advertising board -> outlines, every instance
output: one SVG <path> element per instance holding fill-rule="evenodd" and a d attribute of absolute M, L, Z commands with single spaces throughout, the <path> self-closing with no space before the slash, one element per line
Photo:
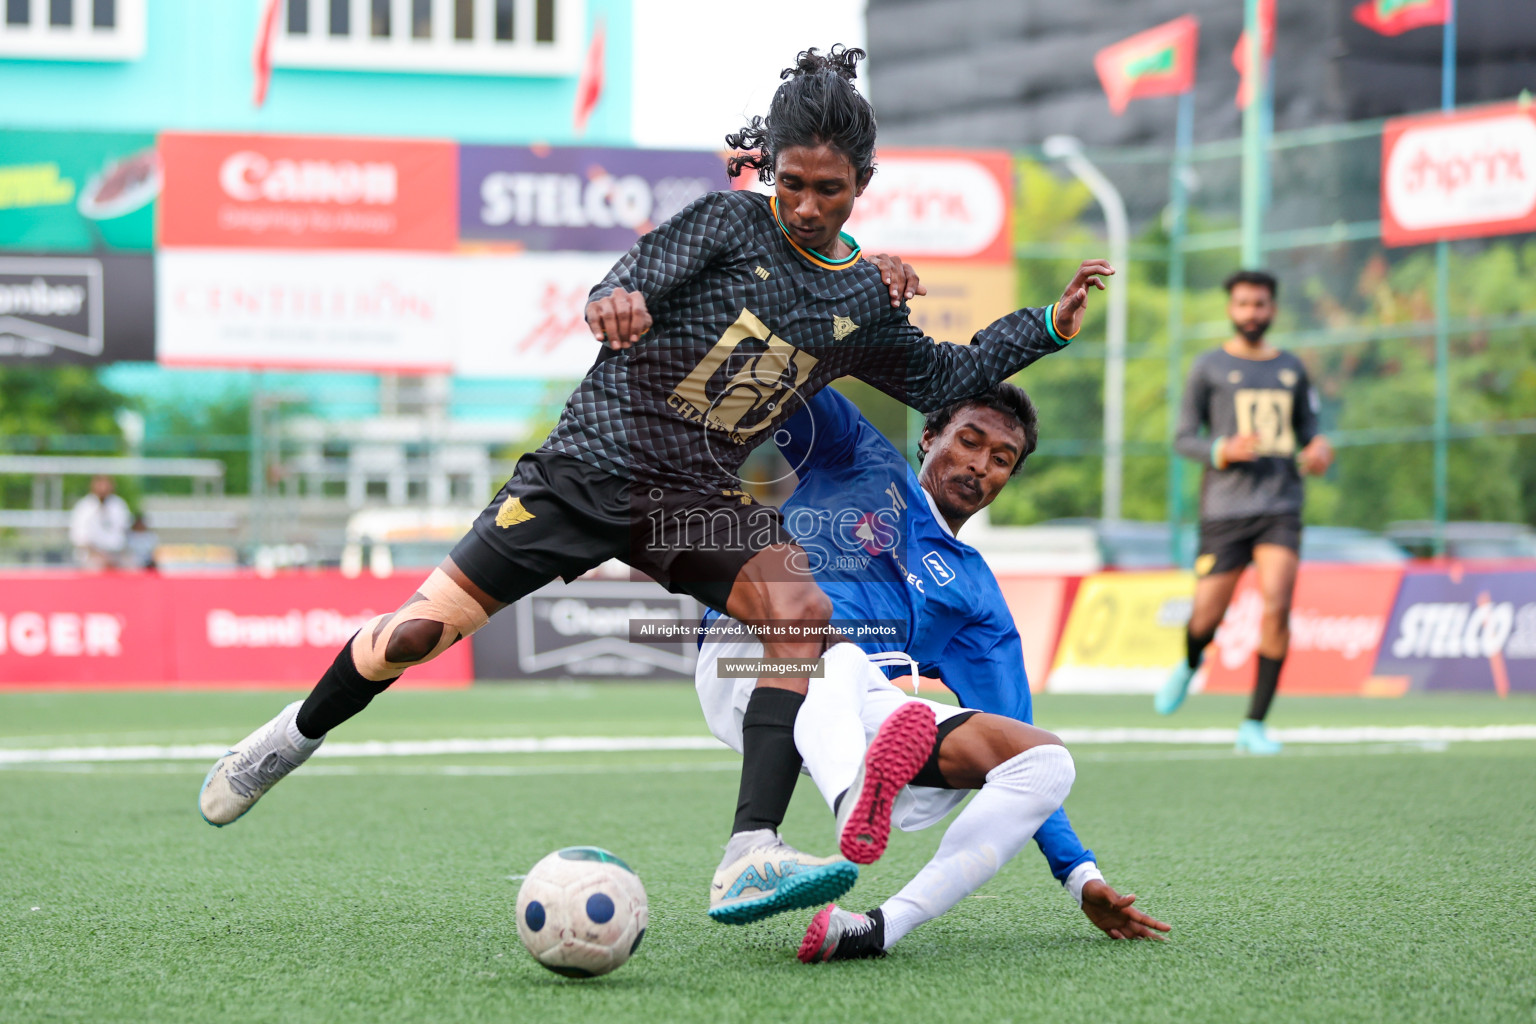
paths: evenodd
<path fill-rule="evenodd" d="M 1460 691 L 1498 694 L 1536 693 L 1536 571 L 1464 571 L 1453 569 L 1413 571 L 1404 576 L 1375 664 L 1377 676 L 1401 679 L 1406 687 L 1419 691 Z"/>
<path fill-rule="evenodd" d="M 532 250 L 623 252 L 640 236 L 666 220 L 704 192 L 730 188 L 722 155 L 716 152 L 625 149 L 528 147 L 463 145 L 459 157 L 458 228 L 461 241 L 512 244 Z"/>
<path fill-rule="evenodd" d="M 251 574 L 188 575 L 43 573 L 8 576 L 0 582 L 0 685 L 125 686 L 280 685 L 289 687 L 313 684 L 356 628 L 382 611 L 397 607 L 414 582 L 412 577 L 347 579 L 334 571 L 262 578 Z M 412 669 L 409 685 L 466 684 L 472 678 L 469 645 L 459 643 L 430 663 Z"/>
<path fill-rule="evenodd" d="M 113 133 L 0 130 L 0 249 L 44 250 L 54 252 L 94 252 L 108 250 L 149 250 L 153 247 L 155 208 L 162 186 L 162 167 L 154 136 L 146 133 Z"/>
<path fill-rule="evenodd" d="M 300 249 L 343 248 L 448 251 L 456 244 L 457 145 L 448 141 L 265 135 L 207 134 L 169 132 L 159 137 L 166 184 L 161 204 L 160 245 L 169 246 Z"/>
<path fill-rule="evenodd" d="M 643 644 L 631 642 L 631 620 L 661 620 L 696 623 L 703 610 L 692 598 L 671 593 L 652 582 L 578 581 L 571 584 L 554 584 L 537 591 L 494 619 L 474 637 L 474 669 L 476 680 L 587 678 L 630 679 L 692 679 L 697 654 L 696 637 L 690 634 L 686 639 Z"/>
<path fill-rule="evenodd" d="M 1291 639 L 1279 682 L 1281 693 L 1293 695 L 1391 695 L 1398 691 L 1391 682 L 1374 679 L 1373 668 L 1403 571 L 1399 566 L 1383 566 L 1302 564 L 1298 573 L 1290 620 Z M 1247 694 L 1254 685 L 1264 603 L 1252 569 L 1243 575 L 1213 643 L 1206 653 L 1204 693 Z"/>
<path fill-rule="evenodd" d="M 1103 572 L 1083 579 L 1062 634 L 1047 689 L 1052 692 L 1105 693 L 1152 693 L 1165 681 L 1168 671 L 1185 653 L 1185 633 L 1194 587 L 1194 575 L 1188 571 Z"/>
<path fill-rule="evenodd" d="M 1383 242 L 1391 247 L 1443 240 L 1536 231 L 1536 115 L 1536 110 L 1513 103 L 1450 114 L 1435 114 L 1388 120 L 1383 132 L 1381 212 Z"/>
<path fill-rule="evenodd" d="M 1011 212 L 1013 189 L 1012 157 L 1003 151 L 961 150 L 882 149 L 876 152 L 876 172 L 857 203 L 845 229 L 869 253 L 889 252 L 907 259 L 957 259 L 999 263 L 1012 262 Z"/>
<path fill-rule="evenodd" d="M 149 253 L 64 256 L 0 252 L 0 364 L 95 364 L 126 360 L 153 361 L 155 352 L 154 263 Z"/>

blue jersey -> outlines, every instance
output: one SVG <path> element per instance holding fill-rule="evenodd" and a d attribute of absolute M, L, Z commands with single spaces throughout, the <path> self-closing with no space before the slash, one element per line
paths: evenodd
<path fill-rule="evenodd" d="M 798 475 L 797 488 L 781 509 L 787 529 L 806 550 L 814 576 L 833 604 L 833 619 L 867 652 L 902 650 L 916 660 L 923 674 L 943 680 L 964 707 L 1032 722 L 1032 704 L 1019 635 L 998 583 L 979 552 L 956 539 L 936 513 L 905 457 L 845 397 L 829 388 L 817 394 L 776 432 L 781 451 Z M 1056 878 L 1064 881 L 1075 866 L 1096 859 L 1080 842 L 1061 809 L 1044 822 L 1035 836 Z M 878 627 L 861 633 L 849 629 L 860 624 Z"/>

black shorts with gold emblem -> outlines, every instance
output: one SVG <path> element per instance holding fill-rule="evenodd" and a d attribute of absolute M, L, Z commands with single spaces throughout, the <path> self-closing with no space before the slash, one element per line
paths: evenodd
<path fill-rule="evenodd" d="M 1297 512 L 1201 521 L 1199 529 L 1199 553 L 1195 562 L 1195 572 L 1198 578 L 1244 568 L 1251 562 L 1254 546 L 1271 543 L 1299 552 L 1302 527 L 1301 517 Z"/>
<path fill-rule="evenodd" d="M 768 546 L 793 542 L 775 509 L 758 503 L 744 491 L 699 492 L 636 484 L 560 452 L 538 451 L 522 456 L 513 474 L 450 555 L 470 580 L 495 599 L 510 604 L 558 577 L 568 581 L 615 557 L 676 592 L 685 593 L 722 613 L 736 577 L 747 561 Z"/>

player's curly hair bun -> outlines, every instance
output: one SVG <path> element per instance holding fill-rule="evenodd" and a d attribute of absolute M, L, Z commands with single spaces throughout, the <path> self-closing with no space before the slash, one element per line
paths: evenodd
<path fill-rule="evenodd" d="M 784 83 L 775 92 L 767 117 L 756 116 L 740 132 L 726 135 L 726 147 L 739 152 L 727 160 L 728 173 L 734 179 L 746 168 L 755 169 L 763 183 L 772 183 L 777 154 L 790 147 L 828 145 L 847 156 L 861 183 L 873 172 L 876 125 L 873 107 L 851 84 L 857 76 L 857 64 L 867 56 L 863 50 L 837 44 L 824 55 L 812 47 L 798 54 L 794 65 L 780 73 Z"/>

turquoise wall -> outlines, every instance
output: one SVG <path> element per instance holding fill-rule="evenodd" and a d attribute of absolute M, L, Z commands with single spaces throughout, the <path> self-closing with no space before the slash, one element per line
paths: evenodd
<path fill-rule="evenodd" d="M 463 141 L 559 144 L 573 142 L 571 116 L 577 79 L 275 69 L 264 108 L 252 106 L 252 54 L 260 7 L 260 0 L 148 0 L 146 47 L 142 59 L 126 62 L 85 62 L 0 59 L 0 127 L 156 130 L 167 129 L 439 137 Z M 630 144 L 631 0 L 586 0 L 589 24 L 603 18 L 607 32 L 605 89 L 581 142 L 596 145 Z"/>

